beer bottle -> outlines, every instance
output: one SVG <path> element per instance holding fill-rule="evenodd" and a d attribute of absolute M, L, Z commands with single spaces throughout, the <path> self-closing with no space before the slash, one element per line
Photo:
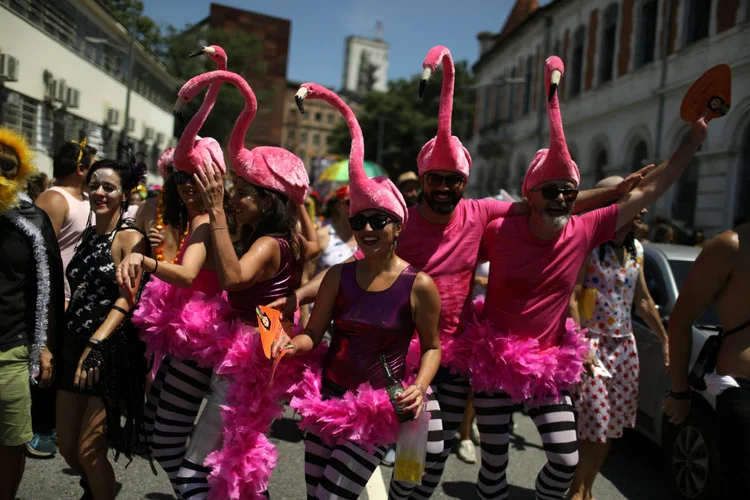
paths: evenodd
<path fill-rule="evenodd" d="M 386 389 L 388 393 L 390 401 L 393 407 L 399 422 L 406 422 L 412 418 L 411 412 L 404 409 L 406 405 L 402 404 L 399 404 L 396 398 L 405 391 L 402 383 L 398 377 L 394 374 L 389 365 L 385 356 L 381 354 L 380 359 L 386 378 Z"/>

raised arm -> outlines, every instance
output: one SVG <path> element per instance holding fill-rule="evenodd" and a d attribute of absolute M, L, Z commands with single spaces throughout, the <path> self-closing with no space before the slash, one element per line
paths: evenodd
<path fill-rule="evenodd" d="M 303 203 L 302 205 L 297 205 L 297 217 L 301 227 L 300 235 L 303 241 L 304 255 L 301 255 L 305 261 L 308 261 L 315 258 L 320 254 L 321 248 L 319 243 L 317 231 Z"/>
<path fill-rule="evenodd" d="M 716 301 L 730 276 L 739 252 L 739 241 L 735 231 L 726 231 L 708 242 L 698 257 L 685 280 L 674 308 L 670 315 L 668 327 L 669 338 L 670 370 L 672 381 L 672 392 L 685 392 L 689 390 L 688 377 L 690 356 L 692 348 L 692 325 L 708 307 Z M 679 424 L 686 418 L 689 408 L 689 400 L 676 400 L 670 397 L 665 404 L 664 411 L 672 423 Z"/>
<path fill-rule="evenodd" d="M 707 134 L 707 122 L 705 116 L 691 124 L 691 132 L 688 140 L 684 143 L 664 162 L 642 181 L 638 187 L 618 201 L 618 209 L 617 230 L 631 220 L 644 208 L 656 201 L 683 173 L 688 166 L 695 153 L 703 142 Z"/>

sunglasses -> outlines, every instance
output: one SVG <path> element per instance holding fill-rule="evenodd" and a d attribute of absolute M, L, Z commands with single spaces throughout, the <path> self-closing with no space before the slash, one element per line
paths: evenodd
<path fill-rule="evenodd" d="M 175 169 L 172 175 L 177 185 L 183 185 L 189 182 L 193 182 L 193 175 L 189 173 L 179 170 Z"/>
<path fill-rule="evenodd" d="M 382 230 L 388 223 L 394 222 L 393 218 L 383 214 L 375 214 L 368 216 L 360 214 L 348 219 L 353 230 L 358 231 L 362 230 L 369 224 L 372 230 Z"/>
<path fill-rule="evenodd" d="M 577 189 L 565 188 L 559 188 L 555 186 L 545 186 L 545 187 L 533 189 L 532 192 L 541 191 L 543 198 L 548 201 L 552 201 L 556 199 L 561 193 L 565 202 L 570 202 L 575 201 L 577 197 L 579 192 Z"/>
<path fill-rule="evenodd" d="M 444 183 L 447 189 L 453 190 L 457 188 L 461 184 L 464 182 L 464 176 L 456 174 L 444 176 L 442 175 L 431 173 L 427 173 L 429 174 L 425 174 L 425 178 L 429 187 L 434 188 L 440 188 Z"/>

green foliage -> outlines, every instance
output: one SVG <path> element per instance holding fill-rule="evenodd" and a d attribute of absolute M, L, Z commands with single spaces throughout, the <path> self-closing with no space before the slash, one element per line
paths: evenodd
<path fill-rule="evenodd" d="M 365 156 L 367 160 L 377 161 L 379 118 L 384 118 L 384 131 L 382 165 L 393 179 L 406 170 L 417 170 L 416 159 L 423 145 L 436 135 L 442 78 L 442 70 L 431 77 L 423 98 L 417 97 L 421 75 L 415 75 L 410 78 L 391 81 L 387 92 L 372 92 L 365 99 L 357 117 L 363 132 L 365 143 Z M 456 78 L 452 126 L 452 133 L 464 141 L 468 140 L 472 129 L 474 110 L 474 93 L 468 87 L 473 84 L 473 77 L 470 72 L 466 61 L 456 62 Z M 344 123 L 338 125 L 328 140 L 332 152 L 345 155 L 349 152 L 351 141 L 348 129 Z"/>
<path fill-rule="evenodd" d="M 161 34 L 159 26 L 150 18 L 143 15 L 144 3 L 139 0 L 103 0 L 103 3 L 107 9 L 115 15 L 126 28 L 133 29 L 137 40 L 153 50 L 161 43 Z"/>

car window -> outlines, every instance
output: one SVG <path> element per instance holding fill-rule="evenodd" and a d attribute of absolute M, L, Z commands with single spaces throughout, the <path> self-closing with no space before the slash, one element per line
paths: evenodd
<path fill-rule="evenodd" d="M 644 267 L 644 272 L 647 288 L 655 304 L 661 307 L 665 307 L 668 302 L 668 296 L 663 276 L 658 267 L 653 260 L 646 255 Z"/>

